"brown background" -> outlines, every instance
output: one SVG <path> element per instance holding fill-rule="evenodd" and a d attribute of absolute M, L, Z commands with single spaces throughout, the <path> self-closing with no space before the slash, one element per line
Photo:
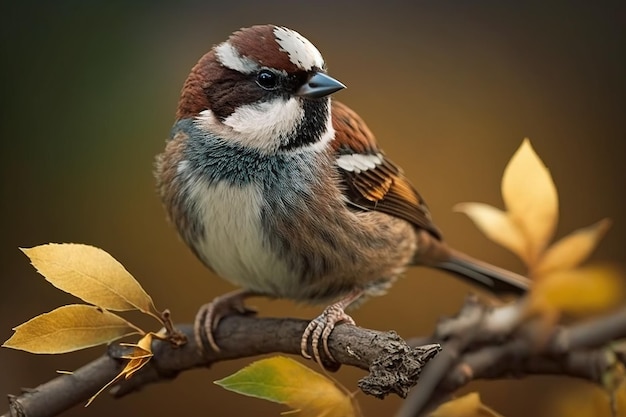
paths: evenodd
<path fill-rule="evenodd" d="M 178 321 L 191 321 L 198 305 L 232 288 L 207 272 L 177 238 L 165 220 L 151 177 L 153 156 L 160 151 L 171 126 L 179 90 L 188 71 L 202 53 L 241 26 L 269 22 L 295 28 L 320 48 L 332 74 L 350 87 L 336 96 L 354 108 L 368 121 L 388 154 L 404 167 L 428 201 L 449 242 L 483 259 L 521 271 L 521 264 L 506 251 L 485 240 L 463 215 L 451 212 L 454 203 L 477 200 L 500 206 L 499 185 L 503 168 L 524 137 L 528 137 L 551 170 L 560 192 L 561 211 L 559 235 L 609 215 L 616 223 L 598 251 L 595 259 L 623 262 L 626 232 L 623 164 L 626 133 L 626 11 L 622 2 L 523 2 L 484 1 L 355 3 L 230 1 L 226 2 L 95 2 L 3 2 L 0 11 L 2 38 L 0 150 L 0 340 L 9 338 L 12 327 L 40 313 L 75 300 L 53 288 L 35 273 L 18 249 L 48 242 L 82 242 L 102 247 L 119 259 L 142 283 L 161 308 L 169 307 Z M 66 414 L 73 416 L 136 415 L 277 415 L 282 407 L 229 394 L 211 383 L 249 362 L 244 360 L 184 374 L 174 382 L 151 387 L 119 402 L 104 395 L 85 411 L 79 407 Z M 353 315 L 361 326 L 396 330 L 405 337 L 428 333 L 439 316 L 454 313 L 470 288 L 443 274 L 415 268 L 385 297 L 370 301 Z M 557 378 L 531 378 L 521 381 L 474 384 L 486 402 L 508 416 L 550 416 L 553 399 L 563 395 L 579 398 L 584 384 Z M 0 394 L 14 393 L 52 378 L 56 369 L 72 369 L 102 353 L 101 347 L 56 358 L 0 349 Z M 288 302 L 253 300 L 263 315 L 314 317 L 321 309 L 300 307 Z M 391 415 L 401 402 L 395 398 L 382 401 L 360 397 L 367 416 Z M 344 368 L 337 377 L 352 388 L 361 372 Z"/>

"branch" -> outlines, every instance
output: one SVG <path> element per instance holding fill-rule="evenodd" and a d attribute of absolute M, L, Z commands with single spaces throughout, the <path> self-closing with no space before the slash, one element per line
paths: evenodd
<path fill-rule="evenodd" d="M 208 367 L 214 362 L 277 352 L 300 355 L 300 337 L 308 323 L 304 320 L 292 319 L 262 318 L 246 316 L 230 316 L 223 319 L 215 332 L 216 341 L 222 349 L 219 353 L 201 349 L 194 341 L 192 325 L 178 325 L 177 329 L 186 335 L 188 343 L 180 347 L 175 347 L 169 343 L 156 340 L 152 344 L 154 356 L 145 367 L 130 379 L 118 384 L 111 390 L 114 396 L 120 397 L 136 391 L 148 384 L 174 378 L 182 371 L 199 367 Z M 392 393 L 405 397 L 411 387 L 415 385 L 424 365 L 441 350 L 437 344 L 412 349 L 394 332 L 379 332 L 352 326 L 339 325 L 333 332 L 329 340 L 330 351 L 339 363 L 369 370 L 370 374 L 359 380 L 359 387 L 366 393 L 380 398 Z M 60 376 L 20 395 L 9 397 L 10 410 L 1 417 L 27 416 L 32 417 L 54 416 L 77 404 L 83 403 L 118 374 L 122 369 L 123 361 L 119 359 L 125 350 L 117 345 L 112 345 L 105 355 L 77 370 L 73 374 Z"/>
<path fill-rule="evenodd" d="M 422 415 L 446 400 L 461 387 L 476 379 L 498 379 L 536 375 L 565 375 L 601 384 L 603 376 L 619 363 L 626 364 L 626 355 L 622 352 L 616 352 L 608 345 L 613 341 L 626 338 L 626 307 L 609 315 L 569 326 L 556 326 L 547 338 L 542 328 L 535 322 L 527 320 L 522 323 L 524 307 L 523 302 L 494 309 L 481 303 L 474 297 L 470 297 L 458 316 L 444 321 L 438 325 L 434 337 L 415 339 L 408 343 L 442 343 L 443 352 L 425 370 L 420 379 L 420 389 L 412 392 L 395 417 L 410 417 Z"/>
<path fill-rule="evenodd" d="M 496 379 L 550 374 L 566 375 L 597 383 L 618 364 L 626 364 L 626 353 L 607 346 L 611 341 L 626 338 L 626 308 L 607 316 L 581 323 L 555 327 L 549 335 L 535 322 L 524 317 L 524 301 L 496 308 L 487 305 L 474 297 L 469 297 L 457 316 L 439 322 L 433 336 L 414 339 L 408 345 L 393 332 L 384 333 L 352 326 L 337 326 L 329 340 L 330 351 L 339 363 L 369 370 L 370 374 L 359 381 L 359 387 L 366 393 L 379 397 L 393 393 L 404 397 L 420 377 L 420 387 L 412 392 L 397 417 L 420 416 L 447 399 L 458 389 L 476 379 Z M 230 316 L 223 319 L 215 333 L 216 341 L 223 349 L 219 352 L 199 348 L 194 339 L 192 325 L 178 326 L 188 339 L 188 343 L 179 347 L 158 340 L 153 343 L 154 358 L 143 369 L 129 380 L 119 383 L 111 390 L 114 396 L 119 397 L 132 393 L 152 383 L 174 378 L 181 372 L 189 369 L 208 366 L 219 361 L 277 352 L 299 355 L 301 335 L 308 322 L 304 320 Z M 86 400 L 120 372 L 123 362 L 120 358 L 125 350 L 114 344 L 104 356 L 79 369 L 71 375 L 63 375 L 21 395 L 10 397 L 10 411 L 2 416 L 52 416 Z M 423 366 L 440 351 L 440 342 L 444 349 L 422 373 Z"/>

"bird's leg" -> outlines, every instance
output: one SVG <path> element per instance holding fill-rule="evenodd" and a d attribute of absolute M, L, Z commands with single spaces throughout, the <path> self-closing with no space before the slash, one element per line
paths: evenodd
<path fill-rule="evenodd" d="M 319 342 L 321 341 L 324 352 L 331 360 L 336 361 L 329 351 L 328 344 L 328 339 L 336 324 L 342 322 L 346 322 L 352 325 L 356 325 L 354 321 L 349 315 L 344 312 L 344 309 L 364 294 L 362 290 L 354 290 L 337 302 L 326 307 L 322 314 L 310 322 L 303 333 L 301 341 L 301 355 L 310 360 L 312 356 L 308 352 L 308 341 L 311 340 L 311 346 L 314 359 L 318 363 L 322 365 L 319 348 Z"/>
<path fill-rule="evenodd" d="M 207 340 L 212 349 L 218 353 L 220 349 L 216 342 L 213 334 L 221 319 L 226 316 L 232 314 L 240 314 L 242 315 L 255 314 L 256 310 L 249 308 L 244 305 L 244 299 L 254 296 L 259 294 L 249 290 L 241 289 L 214 298 L 211 302 L 204 305 L 200 308 L 196 316 L 194 326 L 194 333 L 198 346 L 204 346 L 201 336 L 203 330 L 206 335 Z"/>

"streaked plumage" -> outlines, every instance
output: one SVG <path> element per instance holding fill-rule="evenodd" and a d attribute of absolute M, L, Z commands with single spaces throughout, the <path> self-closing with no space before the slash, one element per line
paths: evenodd
<path fill-rule="evenodd" d="M 325 64 L 319 51 L 301 35 L 284 27 L 265 25 L 242 29 L 204 55 L 194 67 L 184 85 L 170 139 L 163 154 L 158 157 L 156 172 L 158 187 L 171 221 L 200 260 L 222 277 L 245 290 L 218 299 L 199 314 L 198 326 L 206 326 L 210 344 L 217 350 L 211 331 L 224 313 L 243 310 L 242 299 L 251 295 L 282 297 L 310 303 L 336 302 L 310 324 L 303 336 L 302 354 L 308 357 L 307 344 L 311 338 L 313 354 L 319 362 L 319 340 L 328 353 L 325 343 L 334 325 L 340 321 L 354 322 L 342 309 L 365 295 L 381 295 L 409 265 L 426 265 L 447 270 L 494 291 L 523 293 L 527 285 L 525 278 L 475 260 L 453 250 L 444 243 L 424 201 L 399 168 L 378 147 L 374 136 L 358 114 L 328 96 L 344 86 L 325 74 Z"/>

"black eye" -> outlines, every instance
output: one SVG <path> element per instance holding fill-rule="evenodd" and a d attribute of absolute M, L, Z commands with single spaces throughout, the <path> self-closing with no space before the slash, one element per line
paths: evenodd
<path fill-rule="evenodd" d="M 256 81 L 258 85 L 264 89 L 269 90 L 275 89 L 278 84 L 278 76 L 273 72 L 266 69 L 262 69 L 257 75 Z"/>

